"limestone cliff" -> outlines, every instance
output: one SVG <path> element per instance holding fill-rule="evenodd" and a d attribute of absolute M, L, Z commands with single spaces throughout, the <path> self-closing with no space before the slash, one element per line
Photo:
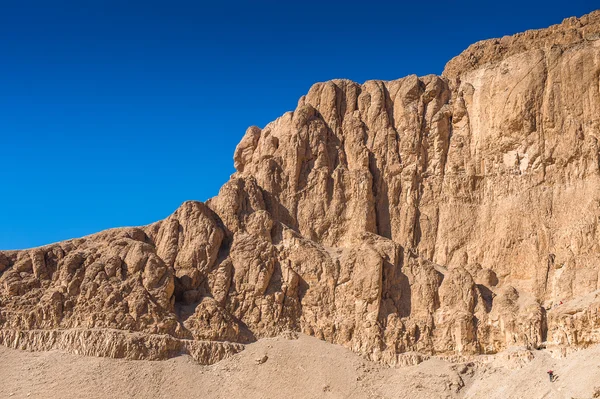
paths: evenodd
<path fill-rule="evenodd" d="M 0 344 L 31 349 L 61 348 L 94 355 L 137 358 L 162 358 L 186 351 L 207 364 L 242 349 L 244 343 L 290 330 L 301 331 L 390 364 L 401 362 L 404 351 L 446 355 L 493 353 L 515 345 L 533 348 L 552 344 L 566 350 L 600 342 L 600 148 L 600 11 L 578 18 L 570 18 L 550 28 L 477 43 L 449 62 L 442 76 L 410 76 L 394 81 L 368 81 L 361 85 L 344 79 L 315 84 L 295 109 L 263 128 L 250 127 L 233 154 L 237 171 L 215 197 L 205 203 L 187 201 L 169 218 L 145 227 L 109 230 L 95 235 L 30 250 L 0 252 Z"/>

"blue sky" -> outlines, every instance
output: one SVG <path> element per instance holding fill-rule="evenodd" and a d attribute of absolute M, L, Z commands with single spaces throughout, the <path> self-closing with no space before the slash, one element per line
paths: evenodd
<path fill-rule="evenodd" d="M 215 195 L 233 171 L 232 157 L 235 146 L 249 125 L 262 126 L 294 107 L 314 82 L 346 77 L 361 82 L 370 79 L 395 79 L 410 74 L 441 73 L 446 62 L 475 41 L 559 23 L 564 17 L 584 15 L 598 6 L 589 0 L 553 1 L 452 2 L 448 1 L 396 2 L 258 1 L 236 2 L 168 1 L 0 1 L 0 249 L 26 248 L 89 234 L 111 227 L 147 224 L 167 216 L 187 199 L 205 200 Z"/>

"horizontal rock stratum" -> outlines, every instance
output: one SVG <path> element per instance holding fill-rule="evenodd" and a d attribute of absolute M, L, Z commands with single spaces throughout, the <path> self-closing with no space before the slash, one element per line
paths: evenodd
<path fill-rule="evenodd" d="M 243 349 L 245 343 L 291 331 L 300 331 L 392 365 L 405 360 L 404 352 L 444 355 L 492 354 L 511 346 L 577 348 L 600 342 L 600 10 L 579 18 L 571 18 L 549 28 L 476 43 L 448 63 L 442 76 L 410 76 L 394 81 L 368 81 L 361 85 L 344 79 L 315 84 L 299 101 L 297 108 L 262 128 L 250 127 L 234 152 L 236 172 L 215 197 L 205 203 L 188 201 L 166 219 L 141 228 L 122 228 L 29 250 L 0 252 L 0 344 L 34 350 L 60 349 L 97 356 L 160 359 L 187 352 L 202 363 L 211 363 Z"/>

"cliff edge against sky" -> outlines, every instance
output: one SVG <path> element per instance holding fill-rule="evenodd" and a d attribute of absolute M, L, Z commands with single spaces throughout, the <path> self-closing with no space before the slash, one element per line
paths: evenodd
<path fill-rule="evenodd" d="M 215 197 L 205 203 L 188 201 L 166 219 L 141 228 L 121 228 L 30 250 L 0 252 L 0 343 L 10 347 L 38 350 L 55 348 L 99 356 L 160 359 L 187 352 L 202 363 L 212 363 L 243 349 L 245 343 L 291 331 L 301 331 L 391 365 L 415 362 L 419 353 L 449 356 L 497 353 L 511 346 L 552 347 L 565 352 L 600 342 L 600 148 L 600 11 L 550 27 L 474 44 L 447 64 L 442 76 L 410 76 L 393 81 L 368 81 L 361 85 L 344 79 L 315 84 L 299 101 L 298 107 L 262 128 L 250 127 L 234 152 L 236 172 Z"/>

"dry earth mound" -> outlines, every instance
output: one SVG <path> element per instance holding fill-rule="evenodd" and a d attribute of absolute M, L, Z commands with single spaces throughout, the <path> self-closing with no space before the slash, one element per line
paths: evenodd
<path fill-rule="evenodd" d="M 134 361 L 87 357 L 61 353 L 56 351 L 34 353 L 0 347 L 0 374 L 3 378 L 0 387 L 0 398 L 47 399 L 131 398 L 150 399 L 180 398 L 217 399 L 278 398 L 301 399 L 323 398 L 356 399 L 413 399 L 417 398 L 438 399 L 478 398 L 495 399 L 563 399 L 600 397 L 600 347 L 579 351 L 561 359 L 555 359 L 546 351 L 508 351 L 498 355 L 480 356 L 476 362 L 454 363 L 431 358 L 416 366 L 392 368 L 366 360 L 342 347 L 326 343 L 315 338 L 301 335 L 297 339 L 269 338 L 247 345 L 246 350 L 216 364 L 208 366 L 199 365 L 186 355 L 163 361 Z M 557 379 L 551 383 L 545 372 L 549 369 L 555 370 Z"/>

